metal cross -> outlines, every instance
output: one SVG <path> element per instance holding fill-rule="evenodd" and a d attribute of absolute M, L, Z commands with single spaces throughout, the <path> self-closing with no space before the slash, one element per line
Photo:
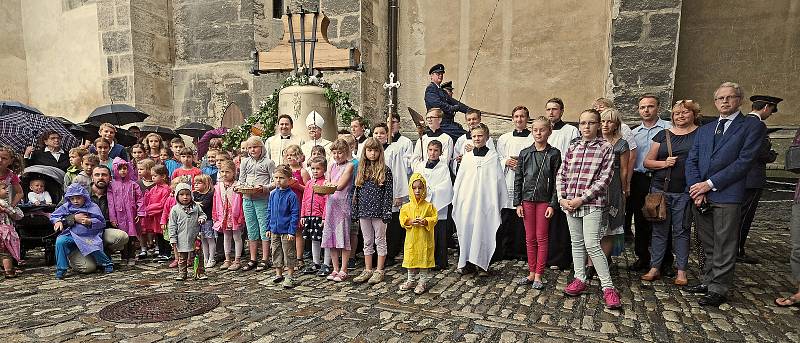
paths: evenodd
<path fill-rule="evenodd" d="M 396 82 L 394 80 L 395 75 L 392 71 L 389 75 L 389 82 L 383 84 L 383 88 L 388 91 L 389 102 L 388 102 L 387 106 L 389 110 L 390 115 L 393 111 L 395 105 L 393 102 L 393 90 L 400 87 L 401 85 L 400 81 Z"/>
<path fill-rule="evenodd" d="M 387 127 L 392 128 L 392 119 L 391 117 L 394 111 L 395 104 L 393 102 L 393 93 L 394 89 L 399 88 L 401 85 L 400 81 L 396 82 L 394 81 L 395 75 L 393 72 L 390 72 L 389 77 L 389 82 L 383 84 L 383 88 L 388 91 L 388 105 L 387 103 L 388 110 L 387 123 Z M 393 135 L 392 130 L 390 129 L 388 133 L 388 143 L 390 143 Z"/>

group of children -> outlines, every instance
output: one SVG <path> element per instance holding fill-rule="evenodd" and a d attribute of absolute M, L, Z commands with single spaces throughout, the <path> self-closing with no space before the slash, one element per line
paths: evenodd
<path fill-rule="evenodd" d="M 365 269 L 352 281 L 376 284 L 383 281 L 387 260 L 395 259 L 391 251 L 403 250 L 403 267 L 408 268 L 408 279 L 400 288 L 420 293 L 427 291 L 428 270 L 448 268 L 447 249 L 453 231 L 458 232 L 458 273 L 486 275 L 498 244 L 496 236 L 505 219 L 500 215 L 508 208 L 525 223 L 529 275 L 519 282 L 541 290 L 544 262 L 547 258 L 548 221 L 558 206 L 568 213 L 576 278 L 564 292 L 574 296 L 587 289 L 583 269 L 586 251 L 597 269 L 609 308 L 620 304 L 596 239 L 606 198 L 602 195 L 609 182 L 613 162 L 611 146 L 601 137 L 598 126 L 601 120 L 597 111 L 585 111 L 580 118 L 581 139 L 574 139 L 566 155 L 546 143 L 554 128 L 546 117 L 535 118 L 529 131 L 527 108 L 514 109 L 516 129 L 513 135 L 503 135 L 494 149 L 487 126 L 480 122 L 480 113 L 468 113 L 469 133 L 455 142 L 439 129 L 443 112 L 434 107 L 425 116 L 430 130 L 415 144 L 399 134 L 399 117 L 393 117 L 390 126 L 381 123 L 372 127 L 372 137 L 356 139 L 351 133 L 340 133 L 338 140 L 321 145 L 290 144 L 280 147 L 281 161 L 273 161 L 274 153 L 258 136 L 248 138 L 236 156 L 222 150 L 220 142 L 213 140 L 200 168 L 196 167 L 194 151 L 175 138 L 167 148 L 159 135 L 151 134 L 130 149 L 131 161 L 108 154 L 114 144 L 101 135 L 90 150 L 78 147 L 69 151 L 70 165 L 65 177 L 64 189 L 75 183 L 89 190 L 93 170 L 98 164 L 110 167 L 113 177 L 108 194 L 110 223 L 132 238 L 121 256 L 128 265 L 148 256 L 175 256 L 170 267 L 178 267 L 177 280 L 187 279 L 190 264 L 195 278 L 206 278 L 204 270 L 216 266 L 216 238 L 223 236 L 224 258 L 219 270 L 275 270 L 274 282 L 289 288 L 296 286 L 295 273 L 316 274 L 338 283 L 350 278 L 348 264 L 361 232 Z M 2 224 L 17 215 L 13 208 L 21 200 L 16 197 L 0 205 L 0 240 L 7 242 L 9 230 Z M 10 186 L 19 187 L 10 168 L 14 152 L 0 149 L 0 177 L 11 178 Z M 316 118 L 306 122 L 316 141 L 321 134 L 321 123 Z M 247 234 L 249 260 L 242 262 L 243 234 Z M 303 257 L 306 242 L 310 243 L 312 262 L 306 266 Z M 14 243 L 6 243 L 0 255 L 5 260 Z M 45 203 L 47 198 L 33 194 L 28 198 Z"/>

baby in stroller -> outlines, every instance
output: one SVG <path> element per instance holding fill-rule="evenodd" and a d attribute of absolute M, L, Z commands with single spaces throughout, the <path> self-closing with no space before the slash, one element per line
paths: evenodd
<path fill-rule="evenodd" d="M 63 197 L 64 189 L 62 183 L 64 179 L 64 172 L 56 167 L 35 165 L 24 169 L 21 175 L 21 185 L 23 189 L 29 189 L 35 192 L 38 188 L 37 184 L 41 181 L 44 186 L 42 190 L 51 196 L 55 200 L 40 202 L 30 201 L 20 204 L 19 208 L 22 210 L 23 216 L 17 223 L 16 229 L 20 239 L 20 257 L 25 260 L 27 250 L 37 247 L 44 247 L 45 253 L 45 262 L 48 266 L 54 263 L 54 246 L 56 235 L 53 230 L 53 226 L 50 220 L 50 215 L 56 208 L 55 204 Z"/>
<path fill-rule="evenodd" d="M 27 193 L 28 202 L 36 206 L 43 205 L 53 205 L 53 202 L 50 193 L 46 190 L 45 185 L 46 185 L 45 180 L 41 179 L 32 179 L 29 184 L 30 192 Z"/>

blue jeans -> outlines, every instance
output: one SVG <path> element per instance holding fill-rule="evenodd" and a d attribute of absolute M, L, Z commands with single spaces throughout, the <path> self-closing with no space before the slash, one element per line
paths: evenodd
<path fill-rule="evenodd" d="M 679 270 L 686 270 L 688 262 L 690 234 L 690 228 L 684 223 L 690 199 L 689 193 L 674 193 L 664 192 L 667 206 L 667 217 L 664 221 L 652 223 L 652 240 L 650 249 L 651 259 L 651 268 L 660 268 L 665 254 L 673 252 L 666 252 L 666 247 L 670 230 L 672 231 L 673 247 L 675 254 L 676 268 Z M 656 192 L 660 190 L 653 189 L 652 191 Z"/>
<path fill-rule="evenodd" d="M 243 209 L 247 230 L 248 240 L 253 241 L 263 240 L 264 241 L 269 241 L 267 234 L 269 230 L 267 214 L 268 198 L 258 199 L 243 198 Z"/>
<path fill-rule="evenodd" d="M 55 245 L 56 267 L 57 271 L 65 271 L 69 269 L 69 262 L 68 257 L 72 251 L 76 250 L 77 246 L 74 241 L 71 235 L 61 235 L 57 237 Z M 102 266 L 104 267 L 112 264 L 111 259 L 106 255 L 102 249 L 89 254 L 95 259 L 98 266 Z"/>

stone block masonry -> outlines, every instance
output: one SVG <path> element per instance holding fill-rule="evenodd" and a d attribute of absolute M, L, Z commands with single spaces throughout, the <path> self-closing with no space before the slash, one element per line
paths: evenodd
<path fill-rule="evenodd" d="M 659 98 L 662 118 L 669 118 L 674 88 L 677 47 L 681 9 L 681 0 L 636 1 L 631 0 L 613 0 L 612 33 L 610 41 L 610 61 L 609 86 L 606 96 L 613 99 L 616 107 L 621 111 L 626 121 L 633 123 L 640 120 L 637 110 L 639 96 L 648 93 L 655 94 Z"/>

